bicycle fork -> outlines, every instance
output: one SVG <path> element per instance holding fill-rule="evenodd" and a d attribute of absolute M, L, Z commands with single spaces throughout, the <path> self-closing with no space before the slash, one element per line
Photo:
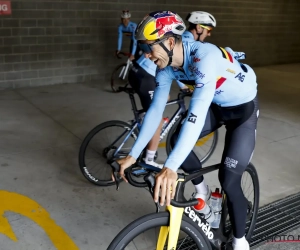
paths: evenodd
<path fill-rule="evenodd" d="M 184 208 L 177 207 L 170 205 L 166 207 L 166 211 L 168 211 L 170 215 L 170 219 L 169 224 L 168 226 L 162 226 L 160 229 L 157 245 L 156 250 L 163 250 L 166 242 L 167 236 L 168 238 L 168 244 L 166 250 L 175 250 L 177 247 L 177 243 L 180 231 L 181 221 L 182 223 L 182 217 L 184 212 Z M 176 183 L 176 187 L 178 183 L 183 181 L 183 179 L 178 179 Z"/>
<path fill-rule="evenodd" d="M 166 209 L 170 214 L 170 219 L 169 226 L 162 226 L 160 229 L 159 236 L 156 249 L 159 250 L 163 250 L 164 248 L 167 237 L 168 237 L 168 245 L 166 249 L 169 250 L 175 250 L 177 246 L 178 236 L 179 238 L 180 227 L 184 210 L 184 208 L 180 208 L 172 206 L 167 206 Z"/>

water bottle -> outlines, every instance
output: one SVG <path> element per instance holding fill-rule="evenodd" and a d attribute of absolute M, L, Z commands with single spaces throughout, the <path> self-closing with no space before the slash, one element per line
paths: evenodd
<path fill-rule="evenodd" d="M 219 228 L 220 221 L 221 217 L 222 203 L 222 195 L 219 191 L 219 188 L 216 188 L 215 192 L 212 192 L 210 200 L 210 204 L 212 208 L 213 212 L 215 216 L 214 220 L 211 224 L 211 227 L 214 228 Z"/>
<path fill-rule="evenodd" d="M 199 213 L 203 214 L 206 221 L 211 224 L 214 220 L 214 214 L 211 207 L 202 199 L 201 198 L 197 198 L 198 202 L 198 204 L 194 206 L 194 209 Z"/>
<path fill-rule="evenodd" d="M 163 118 L 164 122 L 162 126 L 162 131 L 165 129 L 169 122 L 169 118 L 168 117 L 164 117 L 166 118 Z"/>

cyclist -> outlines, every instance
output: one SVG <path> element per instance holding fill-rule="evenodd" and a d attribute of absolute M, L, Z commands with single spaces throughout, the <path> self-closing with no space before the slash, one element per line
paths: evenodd
<path fill-rule="evenodd" d="M 131 15 L 132 14 L 128 11 L 130 10 L 123 10 L 121 16 L 121 23 L 118 27 L 118 46 L 116 52 L 116 54 L 119 54 L 120 51 L 122 46 L 122 42 L 123 34 L 124 34 L 131 37 L 130 50 L 131 54 L 130 56 L 130 60 L 134 60 L 136 51 L 137 43 L 137 42 L 134 35 L 135 30 L 137 26 L 137 24 L 133 22 L 130 21 Z"/>
<path fill-rule="evenodd" d="M 226 133 L 224 149 L 221 161 L 223 165 L 219 172 L 220 183 L 227 196 L 230 219 L 233 226 L 233 250 L 249 250 L 249 244 L 245 238 L 246 217 L 248 205 L 241 188 L 241 177 L 244 171 L 252 157 L 255 145 L 256 129 L 259 111 L 257 95 L 256 75 L 251 67 L 245 64 L 241 64 L 221 47 L 209 43 L 193 42 L 181 42 L 181 36 L 186 28 L 184 23 L 179 15 L 171 11 L 161 11 L 148 14 L 139 24 L 136 31 L 136 37 L 142 50 L 158 67 L 156 77 L 157 86 L 155 90 L 153 100 L 146 115 L 139 135 L 130 153 L 126 158 L 119 160 L 121 166 L 120 175 L 125 179 L 124 170 L 135 163 L 136 159 L 153 135 L 159 123 L 167 101 L 172 81 L 179 75 L 195 86 L 186 118 L 173 135 L 173 150 L 167 159 L 161 172 L 157 174 L 154 195 L 155 202 L 170 204 L 170 199 L 174 198 L 177 176 L 176 170 L 180 167 L 187 173 L 191 173 L 202 167 L 201 163 L 192 150 L 197 140 L 217 129 L 224 123 L 226 127 Z M 203 177 L 193 180 L 195 187 L 203 181 Z M 159 192 L 161 192 L 161 198 L 158 202 Z"/>
<path fill-rule="evenodd" d="M 191 42 L 197 41 L 204 42 L 205 39 L 211 35 L 213 29 L 216 28 L 216 21 L 215 17 L 211 14 L 207 12 L 203 11 L 194 11 L 189 13 L 186 17 L 186 22 L 187 20 L 189 25 L 187 29 L 182 35 L 182 41 L 186 41 Z M 196 191 L 194 195 L 195 198 L 201 198 L 207 201 L 209 200 L 211 195 L 211 191 L 207 185 L 206 185 L 204 179 L 200 184 L 196 186 Z M 234 52 L 229 46 L 224 48 L 234 57 L 238 60 L 245 59 L 245 52 Z"/>
<path fill-rule="evenodd" d="M 188 41 L 204 41 L 206 37 L 211 36 L 211 32 L 216 26 L 216 20 L 213 15 L 207 12 L 201 11 L 193 11 L 187 15 L 186 20 L 188 21 L 189 25 L 188 29 L 183 33 L 182 38 L 183 40 Z"/>
<path fill-rule="evenodd" d="M 206 37 L 211 36 L 211 33 L 214 28 L 216 28 L 216 21 L 215 17 L 211 14 L 207 12 L 201 11 L 193 11 L 188 14 L 186 18 L 189 24 L 189 26 L 186 31 L 182 34 L 182 40 L 185 41 L 199 41 L 203 42 L 206 38 Z M 226 50 L 234 57 L 238 60 L 245 59 L 246 57 L 245 53 L 243 52 L 237 52 L 233 51 L 230 47 L 225 47 Z"/>
<path fill-rule="evenodd" d="M 155 78 L 156 65 L 149 59 L 142 55 L 136 62 L 133 67 L 129 73 L 129 77 L 128 79 L 130 84 L 139 96 L 143 109 L 147 111 L 151 103 L 154 91 L 156 85 Z M 190 24 L 188 31 L 185 31 L 182 36 L 182 39 L 186 41 L 192 41 L 197 40 L 204 41 L 205 37 L 210 36 L 211 27 L 216 27 L 216 22 L 214 17 L 210 14 L 206 12 L 200 11 L 196 11 L 189 14 L 186 19 Z M 147 148 L 144 160 L 147 164 L 162 168 L 162 164 L 159 164 L 154 161 L 154 157 L 156 153 L 159 144 L 160 138 L 160 132 L 164 121 L 162 120 L 157 130 L 147 146 Z M 188 89 L 188 87 L 184 84 L 179 81 L 177 81 L 178 86 L 182 89 Z M 205 191 L 207 187 L 203 181 L 201 188 Z M 205 198 L 207 201 L 211 193 L 209 189 Z M 200 36 L 197 32 L 201 32 Z M 196 196 L 196 198 L 200 198 L 200 196 Z M 203 190 L 202 193 L 206 193 Z"/>

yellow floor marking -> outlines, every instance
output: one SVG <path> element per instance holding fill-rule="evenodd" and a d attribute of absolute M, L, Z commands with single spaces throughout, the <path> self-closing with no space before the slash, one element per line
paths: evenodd
<path fill-rule="evenodd" d="M 55 221 L 51 218 L 49 213 L 41 206 L 33 200 L 23 195 L 11 192 L 0 190 L 0 215 L 0 233 L 4 234 L 9 238 L 14 241 L 18 241 L 18 240 L 8 220 L 4 216 L 4 212 L 8 211 L 20 214 L 32 220 L 39 225 L 43 229 L 50 239 L 54 245 L 58 250 L 79 250 L 79 249 L 72 240 L 61 227 L 57 225 Z"/>
<path fill-rule="evenodd" d="M 202 146 L 212 137 L 214 133 L 213 132 L 211 133 L 197 141 L 195 145 L 196 146 Z M 166 147 L 166 142 L 161 142 L 158 147 L 162 148 Z"/>

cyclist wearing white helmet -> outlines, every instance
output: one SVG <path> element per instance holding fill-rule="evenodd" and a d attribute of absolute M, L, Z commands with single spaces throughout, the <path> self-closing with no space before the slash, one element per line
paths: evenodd
<path fill-rule="evenodd" d="M 207 12 L 201 11 L 193 11 L 187 15 L 186 19 L 189 23 L 189 26 L 186 32 L 183 33 L 183 38 L 186 38 L 191 40 L 192 41 L 194 40 L 199 41 L 203 41 L 206 37 L 211 35 L 211 31 L 216 27 L 216 20 L 213 15 Z"/>
<path fill-rule="evenodd" d="M 207 38 L 205 37 L 211 36 L 211 31 L 215 28 L 217 23 L 215 17 L 211 14 L 207 12 L 201 11 L 192 11 L 194 12 L 190 12 L 185 19 L 189 22 L 189 26 L 182 36 L 184 41 L 199 41 L 203 42 Z M 245 59 L 246 57 L 245 53 L 243 52 L 237 52 L 233 51 L 230 47 L 225 47 L 225 48 L 234 58 L 238 60 Z"/>
<path fill-rule="evenodd" d="M 156 176 L 156 184 L 154 192 L 154 200 L 162 205 L 170 205 L 170 201 L 175 195 L 178 168 L 180 167 L 187 173 L 193 173 L 202 167 L 198 158 L 192 150 L 197 140 L 216 130 L 224 124 L 226 129 L 225 143 L 221 162 L 222 166 L 219 171 L 219 180 L 222 188 L 226 194 L 229 213 L 233 231 L 233 250 L 249 250 L 250 248 L 245 236 L 248 203 L 241 188 L 241 178 L 252 157 L 255 145 L 256 129 L 259 111 L 256 76 L 252 68 L 248 65 L 239 63 L 231 54 L 221 47 L 208 43 L 182 41 L 181 36 L 186 28 L 184 22 L 179 15 L 171 11 L 157 11 L 149 14 L 141 21 L 136 30 L 136 38 L 146 57 L 150 58 L 157 66 L 156 79 L 157 84 L 152 102 L 148 111 L 145 116 L 139 135 L 129 155 L 125 158 L 118 160 L 121 166 L 120 175 L 125 179 L 124 170 L 133 164 L 154 134 L 161 120 L 173 81 L 179 79 L 184 83 L 195 85 L 186 117 L 179 125 L 172 137 L 172 150 L 165 163 L 163 168 Z M 195 198 L 209 199 L 207 188 L 202 186 L 203 176 L 192 181 L 196 191 Z"/>
<path fill-rule="evenodd" d="M 131 39 L 130 47 L 130 51 L 131 55 L 130 58 L 132 61 L 135 57 L 136 50 L 137 44 L 134 34 L 137 24 L 133 22 L 130 21 L 131 15 L 132 14 L 128 11 L 130 10 L 123 10 L 121 16 L 121 22 L 122 22 L 118 27 L 118 46 L 116 52 L 117 55 L 120 51 L 122 46 L 122 42 L 123 34 L 130 37 Z"/>

